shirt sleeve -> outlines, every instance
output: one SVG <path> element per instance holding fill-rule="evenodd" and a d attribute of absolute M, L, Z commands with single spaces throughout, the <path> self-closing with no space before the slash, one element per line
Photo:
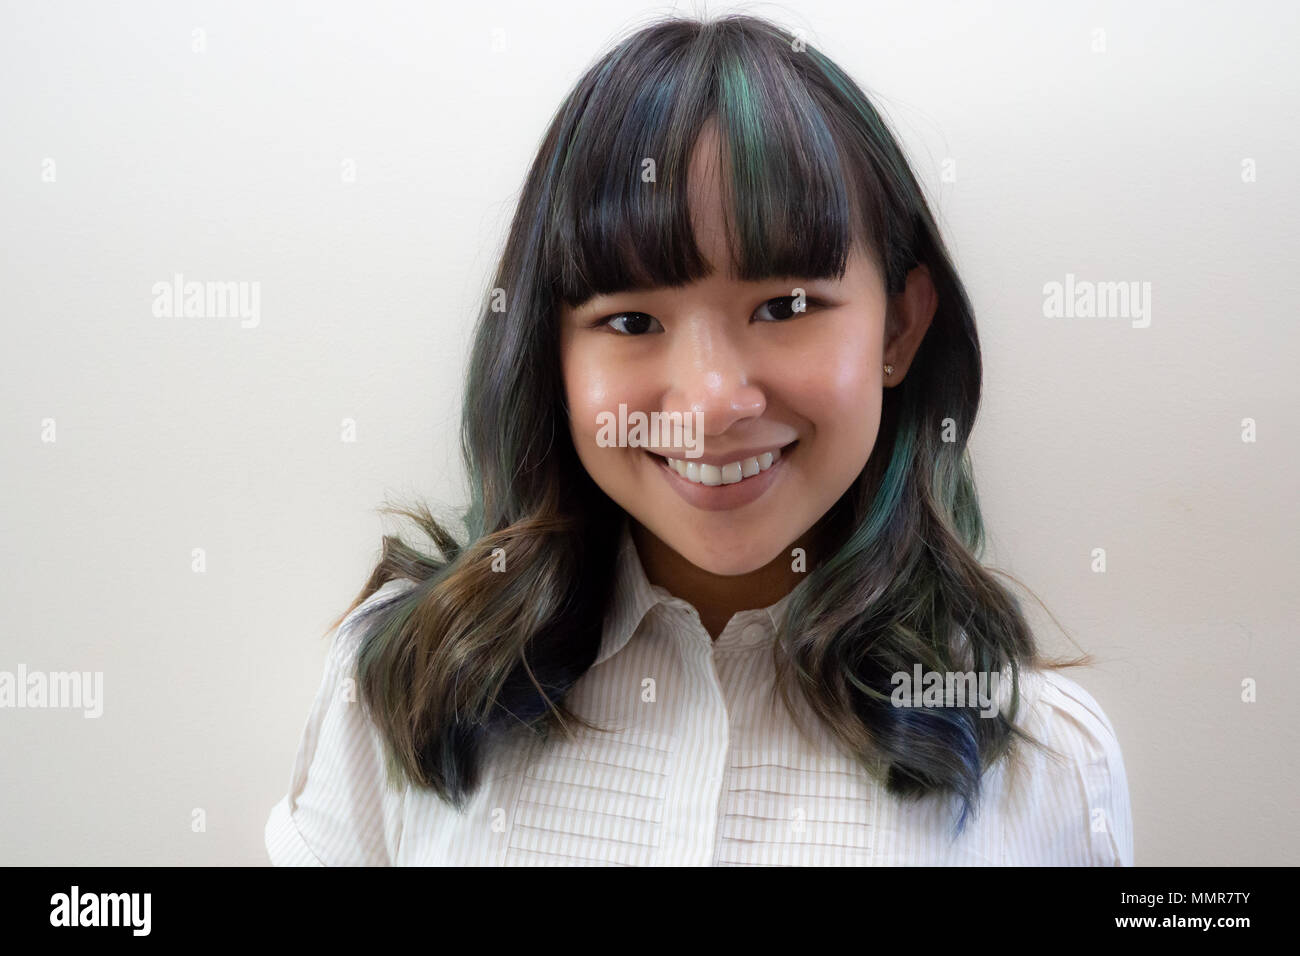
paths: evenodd
<path fill-rule="evenodd" d="M 1036 843 L 1030 856 L 1040 865 L 1073 866 L 1134 866 L 1130 796 L 1122 753 L 1113 725 L 1092 696 L 1078 684 L 1056 671 L 1045 670 L 1037 673 L 1039 685 L 1030 733 L 1056 753 L 1036 756 L 1032 800 L 1033 833 L 1019 835 Z"/>
<path fill-rule="evenodd" d="M 356 679 L 356 656 L 364 630 L 357 619 L 362 612 L 413 585 L 408 580 L 389 581 L 348 616 L 333 634 L 322 680 L 301 737 L 290 780 L 289 792 L 272 808 L 264 830 L 265 845 L 272 864 L 307 866 L 377 866 L 393 865 L 402 833 L 405 786 L 397 791 L 388 784 L 381 734 L 363 710 Z"/>

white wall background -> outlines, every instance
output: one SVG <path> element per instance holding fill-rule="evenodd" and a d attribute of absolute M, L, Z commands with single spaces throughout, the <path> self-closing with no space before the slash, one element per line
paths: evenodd
<path fill-rule="evenodd" d="M 103 671 L 104 713 L 0 709 L 0 861 L 23 864 L 263 863 L 262 824 L 283 792 L 323 663 L 324 629 L 358 590 L 378 553 L 384 496 L 416 494 L 449 504 L 462 496 L 455 431 L 469 326 L 538 138 L 566 90 L 617 35 L 672 6 L 633 2 L 345 3 L 7 2 L 0 5 L 0 474 L 0 669 Z M 1297 332 L 1293 301 L 1299 210 L 1295 7 L 1289 4 L 789 2 L 744 8 L 802 29 L 876 96 L 904 139 L 944 227 L 980 318 L 987 380 L 973 451 L 996 563 L 1027 583 L 1101 666 L 1072 674 L 1097 697 L 1117 728 L 1129 771 L 1139 864 L 1300 863 L 1295 797 L 1300 701 L 1292 690 L 1297 666 Z M 1043 285 L 1066 277 L 1152 283 L 1152 323 L 1043 317 Z M 260 282 L 261 320 L 155 318 L 151 286 L 179 272 L 188 279 Z M 1071 648 L 1039 611 L 1039 633 L 1055 651 Z M 1258 680 L 1258 702 L 1241 702 L 1242 678 Z M 340 441 L 342 419 L 356 419 L 357 441 Z M 1095 547 L 1107 549 L 1107 573 L 1090 569 Z M 1242 442 L 1242 419 L 1257 421 L 1258 441 Z M 192 571 L 192 548 L 206 550 L 206 573 Z M 57 441 L 42 441 L 42 420 L 55 419 Z M 1243 159 L 1254 159 L 1257 181 L 1243 182 Z"/>

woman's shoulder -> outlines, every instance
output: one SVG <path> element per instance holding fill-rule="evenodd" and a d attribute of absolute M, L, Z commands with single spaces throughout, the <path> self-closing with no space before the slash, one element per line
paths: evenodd
<path fill-rule="evenodd" d="M 331 658 L 350 661 L 355 655 L 361 640 L 367 629 L 365 625 L 403 594 L 416 586 L 416 582 L 403 578 L 396 578 L 386 582 L 369 595 L 345 616 L 334 633 L 330 651 Z"/>
<path fill-rule="evenodd" d="M 1022 690 L 1028 715 L 1061 743 L 1074 746 L 1076 753 L 1081 749 L 1094 757 L 1119 750 L 1118 738 L 1113 724 L 1097 700 L 1079 683 L 1056 669 L 1035 668 L 1022 671 Z"/>
<path fill-rule="evenodd" d="M 348 613 L 334 631 L 320 684 L 300 738 L 287 793 L 271 810 L 263 835 L 270 859 L 277 865 L 381 865 L 393 862 L 400 841 L 404 788 L 389 787 L 381 736 L 360 703 L 356 684 L 357 654 L 369 617 L 415 585 L 409 580 L 397 579 L 385 583 Z"/>
<path fill-rule="evenodd" d="M 1028 756 L 1027 809 L 1057 814 L 1062 825 L 1060 837 L 1072 832 L 1073 841 L 1057 846 L 1060 863 L 1087 865 L 1133 865 L 1131 813 L 1127 777 L 1121 746 L 1113 723 L 1093 695 L 1078 682 L 1055 669 L 1037 668 L 1020 672 L 1021 705 L 1014 722 L 1040 745 L 1023 745 L 1020 752 Z"/>
<path fill-rule="evenodd" d="M 345 627 L 362 619 L 370 612 L 374 610 L 379 606 L 387 604 L 393 599 L 417 586 L 416 582 L 406 578 L 393 578 L 384 583 L 369 595 L 349 613 L 341 626 Z"/>

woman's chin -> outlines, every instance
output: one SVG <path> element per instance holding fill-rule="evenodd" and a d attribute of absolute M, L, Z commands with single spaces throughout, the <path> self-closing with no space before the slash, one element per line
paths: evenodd
<path fill-rule="evenodd" d="M 781 555 L 783 543 L 763 540 L 754 534 L 725 535 L 725 533 L 704 535 L 697 531 L 684 533 L 667 542 L 680 555 L 702 571 L 719 576 L 736 576 L 752 573 L 765 567 Z"/>

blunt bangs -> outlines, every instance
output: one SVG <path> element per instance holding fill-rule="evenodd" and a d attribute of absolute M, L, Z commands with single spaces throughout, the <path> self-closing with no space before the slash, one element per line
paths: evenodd
<path fill-rule="evenodd" d="M 881 191 L 870 164 L 846 151 L 856 134 L 840 120 L 813 52 L 795 52 L 786 36 L 728 29 L 725 21 L 701 30 L 688 25 L 630 38 L 601 60 L 561 108 L 561 136 L 543 243 L 543 268 L 553 279 L 552 295 L 573 307 L 598 294 L 685 284 L 707 277 L 712 271 L 698 248 L 691 223 L 688 192 L 688 166 L 701 131 L 710 119 L 717 122 L 723 213 L 730 241 L 733 275 L 746 282 L 778 277 L 841 278 L 855 242 L 881 259 L 882 218 L 875 198 Z"/>

